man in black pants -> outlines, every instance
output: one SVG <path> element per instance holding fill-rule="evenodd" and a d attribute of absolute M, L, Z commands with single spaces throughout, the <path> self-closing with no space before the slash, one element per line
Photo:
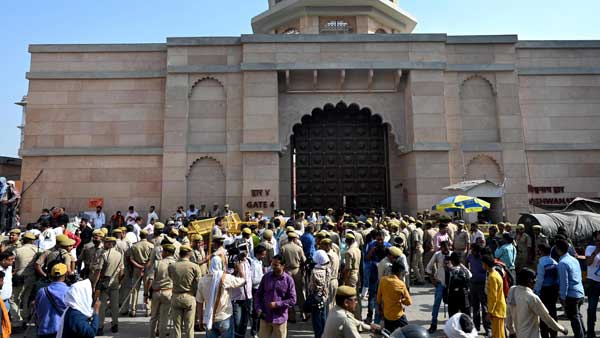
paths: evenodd
<path fill-rule="evenodd" d="M 472 310 L 474 325 L 479 333 L 481 323 L 483 320 L 483 326 L 487 337 L 491 335 L 491 323 L 487 316 L 487 296 L 485 293 L 485 285 L 487 272 L 483 267 L 481 259 L 481 253 L 482 247 L 478 244 L 473 244 L 471 247 L 471 252 L 467 257 L 467 263 L 472 275 L 470 282 L 470 295 Z"/>
<path fill-rule="evenodd" d="M 537 276 L 534 291 L 537 294 L 553 319 L 557 321 L 557 313 L 556 304 L 558 299 L 559 287 L 557 263 L 550 255 L 551 249 L 547 244 L 539 244 L 537 248 L 537 254 L 539 258 L 537 269 Z M 540 321 L 540 334 L 542 338 L 557 338 L 557 332 L 549 329 L 547 325 L 542 321 Z"/>

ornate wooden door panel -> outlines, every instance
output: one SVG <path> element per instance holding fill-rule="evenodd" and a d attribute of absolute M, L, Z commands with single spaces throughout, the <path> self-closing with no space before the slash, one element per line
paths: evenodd
<path fill-rule="evenodd" d="M 342 208 L 345 197 L 346 207 L 362 209 L 388 207 L 387 160 L 387 130 L 379 116 L 374 115 L 367 109 L 361 109 L 356 105 L 347 106 L 342 102 L 336 106 L 328 105 L 321 109 L 313 110 L 312 115 L 303 117 L 301 124 L 295 126 L 293 139 L 296 158 L 296 196 L 297 208 L 303 210 L 334 208 Z"/>

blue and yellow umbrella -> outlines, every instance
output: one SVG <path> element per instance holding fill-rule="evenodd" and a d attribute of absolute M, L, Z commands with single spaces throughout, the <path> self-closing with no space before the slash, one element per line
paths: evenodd
<path fill-rule="evenodd" d="M 444 199 L 437 204 L 432 207 L 432 210 L 439 211 L 453 212 L 458 211 L 462 211 L 468 213 L 479 212 L 490 209 L 490 203 L 475 197 L 460 195 L 456 196 L 451 196 Z"/>

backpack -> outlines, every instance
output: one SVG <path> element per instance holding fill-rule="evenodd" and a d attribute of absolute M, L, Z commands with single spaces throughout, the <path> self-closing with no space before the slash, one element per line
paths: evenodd
<path fill-rule="evenodd" d="M 52 253 L 51 251 L 46 258 L 45 263 L 43 268 L 44 272 L 48 275 L 50 275 L 52 268 L 57 264 L 63 263 L 64 265 L 65 261 L 64 256 L 65 254 L 60 252 L 60 249 L 57 254 Z M 55 255 L 52 259 L 51 260 L 51 255 Z"/>
<path fill-rule="evenodd" d="M 495 270 L 499 273 L 503 280 L 503 291 L 505 298 L 508 297 L 508 293 L 511 287 L 515 285 L 515 281 L 512 275 L 509 271 L 505 264 L 500 260 L 499 259 L 495 259 L 495 266 L 492 268 Z"/>

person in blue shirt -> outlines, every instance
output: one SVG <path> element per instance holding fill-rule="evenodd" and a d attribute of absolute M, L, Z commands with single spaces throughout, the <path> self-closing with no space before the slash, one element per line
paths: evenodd
<path fill-rule="evenodd" d="M 551 317 L 555 320 L 557 320 L 557 312 L 556 305 L 558 298 L 559 287 L 558 272 L 558 263 L 550 256 L 551 248 L 547 244 L 543 243 L 538 245 L 537 250 L 537 254 L 539 258 L 537 268 L 537 277 L 534 288 L 534 292 L 539 296 L 542 302 L 547 309 Z M 557 332 L 549 329 L 547 325 L 542 321 L 540 321 L 540 332 L 541 338 L 557 338 Z"/>
<path fill-rule="evenodd" d="M 366 258 L 365 260 L 367 264 L 369 273 L 369 279 L 368 283 L 369 287 L 368 308 L 366 323 L 370 323 L 373 322 L 373 314 L 375 314 L 375 323 L 380 323 L 380 314 L 378 310 L 378 306 L 376 305 L 377 291 L 379 282 L 377 273 L 372 273 L 377 271 L 377 265 L 386 255 L 386 248 L 392 247 L 390 243 L 384 240 L 384 233 L 379 230 L 373 230 L 372 235 L 373 240 L 367 245 L 366 252 Z"/>
<path fill-rule="evenodd" d="M 577 259 L 568 254 L 569 244 L 566 240 L 561 239 L 556 241 L 555 248 L 560 257 L 558 264 L 559 288 L 559 295 L 560 301 L 564 308 L 566 316 L 570 320 L 573 331 L 574 338 L 585 338 L 585 329 L 580 310 L 581 305 L 583 304 L 585 295 L 582 280 L 582 275 L 580 265 Z"/>
<path fill-rule="evenodd" d="M 495 251 L 495 257 L 499 259 L 504 263 L 511 274 L 514 280 L 516 280 L 515 267 L 515 261 L 517 252 L 515 247 L 513 243 L 513 239 L 510 234 L 506 233 L 502 235 L 503 237 L 504 244 Z"/>
<path fill-rule="evenodd" d="M 43 338 L 52 338 L 56 337 L 61 317 L 66 308 L 64 298 L 69 288 L 65 283 L 67 268 L 65 264 L 60 263 L 53 266 L 50 272 L 51 282 L 49 286 L 42 288 L 38 291 L 35 299 L 36 311 L 36 320 L 38 337 Z"/>
<path fill-rule="evenodd" d="M 308 224 L 305 228 L 305 232 L 304 233 L 300 238 L 302 245 L 305 257 L 308 259 L 313 257 L 315 252 L 315 239 L 313 234 L 314 230 L 313 226 Z"/>
<path fill-rule="evenodd" d="M 101 303 L 99 299 L 93 304 L 91 281 L 88 279 L 73 284 L 65 296 L 65 304 L 67 309 L 59 321 L 60 325 L 56 338 L 95 338 L 99 325 L 99 319 L 98 314 Z"/>

